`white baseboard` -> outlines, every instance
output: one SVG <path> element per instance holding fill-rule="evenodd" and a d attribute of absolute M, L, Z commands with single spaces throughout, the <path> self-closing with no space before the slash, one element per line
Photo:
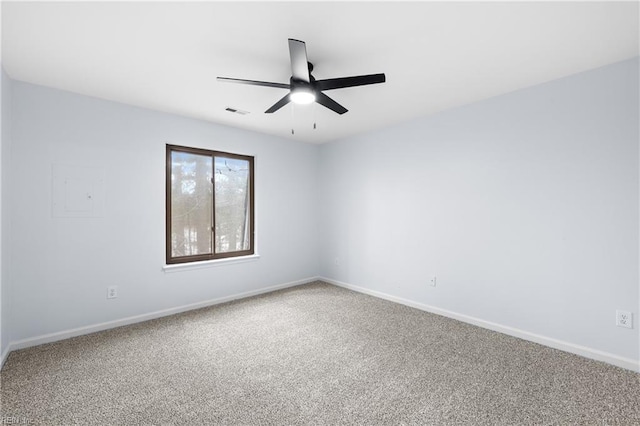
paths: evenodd
<path fill-rule="evenodd" d="M 640 361 L 624 357 L 583 346 L 540 335 L 522 330 L 439 308 L 410 300 L 394 296 L 381 292 L 353 285 L 324 277 L 320 277 L 319 280 L 344 288 L 390 301 L 408 306 L 421 310 L 457 320 L 491 330 L 567 352 L 610 364 L 640 373 Z"/>
<path fill-rule="evenodd" d="M 282 284 L 235 294 L 214 299 L 166 309 L 106 322 L 38 336 L 13 342 L 10 343 L 0 358 L 0 370 L 11 351 L 17 350 L 48 343 L 105 330 L 150 320 L 192 310 L 215 305 L 235 300 L 246 298 L 308 283 L 319 280 L 317 276 Z"/>
<path fill-rule="evenodd" d="M 337 286 L 439 315 L 547 346 L 634 371 L 640 372 L 640 363 L 635 360 L 618 356 L 613 354 L 559 340 L 465 315 L 417 302 L 342 282 L 324 277 L 312 277 L 300 280 L 209 300 L 111 321 L 34 337 L 10 343 L 0 357 L 0 370 L 11 351 L 53 342 L 122 326 L 141 322 L 192 310 L 267 293 L 320 280 Z"/>
<path fill-rule="evenodd" d="M 9 344 L 7 348 L 5 350 L 0 356 L 0 370 L 1 370 L 10 352 L 11 345 Z"/>

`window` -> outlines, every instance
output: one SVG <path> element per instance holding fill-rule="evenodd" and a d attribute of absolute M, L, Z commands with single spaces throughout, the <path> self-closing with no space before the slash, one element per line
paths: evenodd
<path fill-rule="evenodd" d="M 167 145 L 166 160 L 166 264 L 190 262 L 248 255 L 254 254 L 254 157 L 186 147 Z"/>

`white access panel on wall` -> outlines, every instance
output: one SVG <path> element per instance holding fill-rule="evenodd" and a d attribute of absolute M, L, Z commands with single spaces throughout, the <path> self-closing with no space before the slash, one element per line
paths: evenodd
<path fill-rule="evenodd" d="M 52 211 L 53 217 L 102 217 L 104 210 L 104 170 L 99 167 L 94 167 L 54 164 L 52 170 Z"/>

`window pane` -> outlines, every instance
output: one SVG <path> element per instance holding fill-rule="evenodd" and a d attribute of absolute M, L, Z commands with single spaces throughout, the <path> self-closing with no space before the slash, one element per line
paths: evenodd
<path fill-rule="evenodd" d="M 171 237 L 172 257 L 186 256 L 212 253 L 212 209 L 213 199 L 211 178 L 212 174 L 212 157 L 176 151 L 172 151 L 171 156 Z"/>
<path fill-rule="evenodd" d="M 250 250 L 250 196 L 249 161 L 215 156 L 215 253 L 223 253 L 246 250 Z"/>

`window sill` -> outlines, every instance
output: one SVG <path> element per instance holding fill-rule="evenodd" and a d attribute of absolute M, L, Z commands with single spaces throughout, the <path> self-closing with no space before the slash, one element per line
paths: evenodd
<path fill-rule="evenodd" d="M 239 263 L 251 262 L 259 259 L 261 255 L 255 254 L 251 255 L 226 258 L 194 262 L 175 264 L 163 265 L 163 272 L 167 273 L 214 267 Z"/>

